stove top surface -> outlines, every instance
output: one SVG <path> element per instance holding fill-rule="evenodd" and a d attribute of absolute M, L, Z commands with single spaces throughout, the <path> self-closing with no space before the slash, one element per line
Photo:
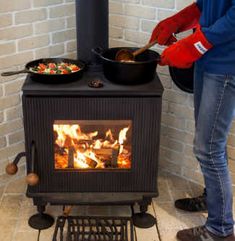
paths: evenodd
<path fill-rule="evenodd" d="M 76 81 L 68 83 L 62 84 L 44 84 L 37 82 L 33 81 L 29 75 L 28 75 L 22 88 L 23 94 L 25 95 L 48 96 L 161 96 L 163 91 L 163 87 L 157 75 L 152 81 L 144 84 L 136 85 L 119 85 L 111 82 L 104 77 L 102 72 L 85 72 L 82 78 Z M 93 88 L 88 85 L 94 80 L 98 80 L 98 82 L 102 82 L 103 86 L 99 88 Z"/>

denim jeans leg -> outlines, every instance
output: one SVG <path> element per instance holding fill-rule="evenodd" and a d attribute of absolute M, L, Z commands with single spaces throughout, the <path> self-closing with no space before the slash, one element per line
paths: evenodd
<path fill-rule="evenodd" d="M 195 62 L 194 69 L 194 111 L 195 127 L 197 124 L 198 114 L 200 105 L 202 92 L 203 86 L 203 74 L 204 72 L 202 66 L 200 66 L 196 63 Z"/>
<path fill-rule="evenodd" d="M 219 236 L 226 236 L 233 233 L 233 228 L 232 197 L 232 186 L 226 156 L 226 143 L 228 134 L 233 120 L 235 109 L 235 76 L 215 75 L 216 74 L 203 73 L 203 85 L 198 112 L 194 144 L 194 151 L 202 170 L 205 182 L 207 193 L 208 216 L 206 226 L 211 232 Z"/>

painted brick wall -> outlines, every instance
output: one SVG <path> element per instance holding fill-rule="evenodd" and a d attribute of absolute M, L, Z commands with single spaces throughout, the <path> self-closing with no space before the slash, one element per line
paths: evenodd
<path fill-rule="evenodd" d="M 0 9 L 0 72 L 7 70 L 18 69 L 22 68 L 27 61 L 41 57 L 51 57 L 64 56 L 74 58 L 76 57 L 75 16 L 74 0 L 22 0 L 20 1 L 13 0 L 3 2 Z M 193 96 L 181 91 L 174 85 L 170 79 L 167 67 L 158 67 L 158 74 L 164 86 L 162 122 L 161 132 L 160 164 L 163 169 L 192 180 L 196 182 L 202 183 L 202 178 L 198 164 L 193 155 L 192 148 L 194 128 L 193 111 Z M 110 47 L 119 46 L 143 46 L 148 40 L 152 30 L 157 22 L 175 13 L 187 5 L 193 2 L 192 0 L 110 0 Z M 0 173 L 3 173 L 5 164 L 14 158 L 17 153 L 24 150 L 24 143 L 21 108 L 20 91 L 25 75 L 12 77 L 4 78 L 0 78 Z M 235 183 L 235 125 L 234 123 L 228 141 L 228 145 L 229 163 Z M 154 49 L 161 52 L 162 48 L 156 45 Z"/>
<path fill-rule="evenodd" d="M 43 57 L 57 57 L 62 56 L 76 58 L 75 14 L 74 1 L 68 0 L 12 0 L 1 2 L 0 13 L 0 72 L 20 69 L 24 68 L 24 64 L 31 60 Z M 21 105 L 21 87 L 25 78 L 25 74 L 8 77 L 0 77 L 0 173 L 4 173 L 5 165 L 14 158 L 17 153 L 24 150 L 24 138 Z"/>

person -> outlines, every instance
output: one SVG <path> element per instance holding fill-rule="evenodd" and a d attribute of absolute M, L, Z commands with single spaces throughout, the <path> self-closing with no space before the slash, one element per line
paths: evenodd
<path fill-rule="evenodd" d="M 194 153 L 200 165 L 204 177 L 206 192 L 199 197 L 190 199 L 182 199 L 175 202 L 176 207 L 189 211 L 208 210 L 208 216 L 205 225 L 182 230 L 177 233 L 177 239 L 181 241 L 214 241 L 235 241 L 233 226 L 234 224 L 232 206 L 233 198 L 231 180 L 228 168 L 226 149 L 226 142 L 235 112 L 235 0 L 198 0 L 176 14 L 160 22 L 153 31 L 149 42 L 156 40 L 161 45 L 167 45 L 161 56 L 161 65 L 167 65 L 182 68 L 189 68 L 195 62 L 194 69 L 195 73 L 194 80 L 194 112 L 195 124 Z M 175 34 L 191 29 L 195 30 L 192 34 L 176 42 Z"/>

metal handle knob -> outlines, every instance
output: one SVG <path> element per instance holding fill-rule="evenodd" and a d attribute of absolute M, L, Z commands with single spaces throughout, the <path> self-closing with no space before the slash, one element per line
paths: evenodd
<path fill-rule="evenodd" d="M 7 174 L 10 175 L 15 175 L 17 173 L 18 169 L 17 165 L 13 163 L 9 163 L 6 167 L 6 169 L 5 169 Z"/>
<path fill-rule="evenodd" d="M 29 173 L 26 177 L 26 181 L 28 185 L 33 186 L 37 185 L 39 182 L 39 176 L 35 173 Z"/>
<path fill-rule="evenodd" d="M 8 164 L 5 169 L 7 174 L 10 175 L 15 175 L 17 173 L 18 169 L 17 165 L 21 158 L 27 155 L 26 154 L 25 152 L 20 152 L 22 153 L 19 153 L 16 157 L 13 162 Z"/>

